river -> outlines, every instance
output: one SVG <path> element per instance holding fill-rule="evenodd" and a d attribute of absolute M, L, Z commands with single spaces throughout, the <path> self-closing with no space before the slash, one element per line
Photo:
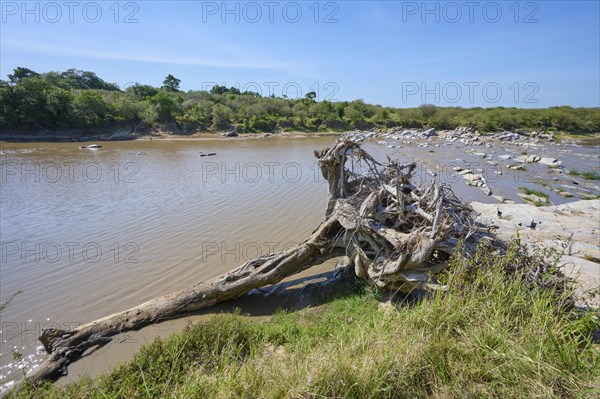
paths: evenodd
<path fill-rule="evenodd" d="M 41 362 L 46 356 L 37 339 L 44 326 L 67 329 L 218 275 L 258 255 L 283 250 L 308 236 L 324 217 L 328 185 L 320 174 L 312 150 L 330 147 L 334 138 L 275 139 L 142 140 L 126 142 L 102 142 L 102 148 L 91 150 L 78 147 L 89 143 L 2 143 L 0 239 L 1 243 L 0 282 L 0 303 L 17 294 L 1 315 L 0 383 L 7 383 Z M 431 179 L 426 169 L 437 171 L 442 180 L 453 182 L 459 195 L 468 201 L 498 201 L 467 185 L 450 168 L 466 159 L 486 165 L 479 156 L 443 144 L 424 148 L 408 144 L 392 148 L 372 142 L 366 148 L 382 161 L 389 155 L 423 162 L 417 177 L 421 180 Z M 118 349 L 105 348 L 70 367 L 71 379 L 86 372 L 94 375 L 130 356 L 145 340 L 183 328 L 188 319 L 180 319 L 145 328 L 142 332 L 117 338 L 121 343 Z M 534 178 L 552 179 L 554 175 L 544 167 L 518 174 L 505 168 L 503 177 L 490 173 L 487 177 L 494 192 L 519 201 L 515 195 L 518 184 L 534 186 Z M 593 168 L 598 162 L 597 147 L 554 146 L 538 151 L 558 154 L 571 167 Z M 243 311 L 259 316 L 268 314 L 282 304 L 279 298 L 250 305 L 242 298 L 227 307 L 246 306 Z M 486 148 L 489 153 L 519 153 L 520 148 Z M 551 191 L 550 198 L 555 204 L 569 200 Z M 328 263 L 312 274 L 331 270 L 335 263 Z M 13 358 L 13 351 L 22 354 L 24 361 L 18 364 Z M 565 177 L 565 182 L 572 184 L 573 177 Z"/>

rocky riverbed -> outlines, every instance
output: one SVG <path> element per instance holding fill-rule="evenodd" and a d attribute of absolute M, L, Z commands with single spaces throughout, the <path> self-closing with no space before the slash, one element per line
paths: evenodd
<path fill-rule="evenodd" d="M 598 146 L 583 146 L 573 143 L 557 143 L 551 134 L 530 132 L 526 135 L 510 132 L 500 132 L 485 135 L 468 128 L 449 130 L 392 128 L 387 130 L 361 131 L 347 132 L 344 137 L 354 141 L 371 143 L 382 148 L 387 155 L 417 162 L 425 179 L 429 176 L 450 184 L 464 199 L 492 203 L 530 203 L 538 206 L 555 205 L 575 200 L 600 198 L 600 154 Z"/>
<path fill-rule="evenodd" d="M 498 227 L 497 234 L 507 240 L 518 235 L 532 250 L 552 247 L 562 254 L 559 263 L 567 276 L 577 280 L 579 306 L 600 306 L 600 148 L 596 146 L 583 146 L 573 143 L 557 143 L 551 134 L 532 132 L 526 135 L 510 132 L 498 132 L 487 136 L 471 129 L 463 128 L 455 130 L 413 129 L 394 128 L 385 130 L 347 132 L 344 138 L 369 143 L 382 149 L 386 155 L 418 163 L 423 179 L 437 179 L 452 186 L 453 190 L 466 201 L 471 203 L 483 222 Z"/>
<path fill-rule="evenodd" d="M 497 226 L 496 234 L 506 240 L 517 236 L 533 250 L 544 248 L 553 248 L 562 256 L 559 263 L 562 267 L 562 271 L 569 277 L 575 279 L 577 283 L 579 304 L 583 306 L 589 306 L 600 307 L 600 200 L 583 200 L 557 206 L 541 207 L 525 204 L 517 205 L 501 204 L 495 205 L 476 202 L 471 203 L 476 212 L 480 213 L 481 221 L 487 224 Z"/>

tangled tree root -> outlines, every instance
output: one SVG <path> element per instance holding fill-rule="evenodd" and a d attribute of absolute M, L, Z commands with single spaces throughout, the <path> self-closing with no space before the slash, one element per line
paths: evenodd
<path fill-rule="evenodd" d="M 344 255 L 357 276 L 382 289 L 408 291 L 418 288 L 434 289 L 443 287 L 435 282 L 434 275 L 445 268 L 451 253 L 460 241 L 469 252 L 483 239 L 493 240 L 487 229 L 477 223 L 471 207 L 460 201 L 448 186 L 435 182 L 417 188 L 410 182 L 417 165 L 413 163 L 402 164 L 389 158 L 385 165 L 375 160 L 356 143 L 343 139 L 332 148 L 315 152 L 322 172 L 329 185 L 328 204 L 324 221 L 304 242 L 281 253 L 269 254 L 247 262 L 222 276 L 196 284 L 184 290 L 157 298 L 125 311 L 113 314 L 68 331 L 53 329 L 45 329 L 40 338 L 50 357 L 26 378 L 34 384 L 47 379 L 53 379 L 65 374 L 67 365 L 82 355 L 87 349 L 106 344 L 116 334 L 143 327 L 161 320 L 212 306 L 219 302 L 238 297 L 253 289 L 272 284 L 332 257 Z"/>

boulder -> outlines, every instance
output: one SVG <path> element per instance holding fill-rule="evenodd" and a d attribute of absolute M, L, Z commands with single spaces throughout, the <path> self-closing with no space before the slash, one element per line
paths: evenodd
<path fill-rule="evenodd" d="M 464 174 L 463 177 L 465 180 L 473 182 L 479 181 L 483 180 L 483 176 L 480 174 L 474 174 L 468 173 L 470 174 Z"/>
<path fill-rule="evenodd" d="M 237 125 L 233 125 L 228 131 L 223 133 L 222 136 L 225 137 L 236 137 L 238 136 Z"/>
<path fill-rule="evenodd" d="M 545 165 L 550 166 L 561 166 L 562 164 L 562 162 L 557 159 L 550 157 L 542 157 L 538 162 Z"/>
<path fill-rule="evenodd" d="M 421 139 L 422 138 L 428 138 L 438 136 L 438 134 L 436 133 L 434 128 L 431 128 L 424 131 L 419 135 Z"/>
<path fill-rule="evenodd" d="M 534 163 L 540 161 L 541 157 L 536 155 L 525 155 L 523 156 L 522 156 L 515 158 L 515 161 L 523 163 Z"/>
<path fill-rule="evenodd" d="M 480 188 L 484 194 L 489 196 L 493 194 L 492 193 L 491 189 L 487 186 L 486 187 L 485 185 Z"/>

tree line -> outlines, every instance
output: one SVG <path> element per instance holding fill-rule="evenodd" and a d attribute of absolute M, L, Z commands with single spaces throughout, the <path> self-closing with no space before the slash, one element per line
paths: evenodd
<path fill-rule="evenodd" d="M 223 131 L 236 124 L 238 131 L 247 133 L 282 131 L 337 131 L 402 126 L 407 128 L 430 127 L 441 129 L 451 129 L 461 126 L 472 127 L 485 132 L 516 130 L 558 131 L 573 133 L 600 133 L 600 108 L 575 108 L 564 106 L 542 109 L 441 107 L 429 104 L 414 108 L 399 108 L 368 104 L 361 100 L 337 102 L 317 101 L 315 92 L 308 93 L 304 98 L 292 99 L 273 96 L 265 97 L 251 91 L 241 92 L 236 87 L 215 86 L 209 91 L 180 91 L 180 80 L 171 75 L 166 77 L 161 88 L 138 83 L 123 90 L 116 85 L 105 81 L 92 72 L 72 69 L 62 72 L 38 73 L 28 68 L 18 67 L 4 80 L 0 80 L 0 130 L 22 130 L 77 128 L 96 128 L 132 124 L 141 129 L 149 129 L 159 126 L 181 134 L 188 134 L 199 131 Z"/>

